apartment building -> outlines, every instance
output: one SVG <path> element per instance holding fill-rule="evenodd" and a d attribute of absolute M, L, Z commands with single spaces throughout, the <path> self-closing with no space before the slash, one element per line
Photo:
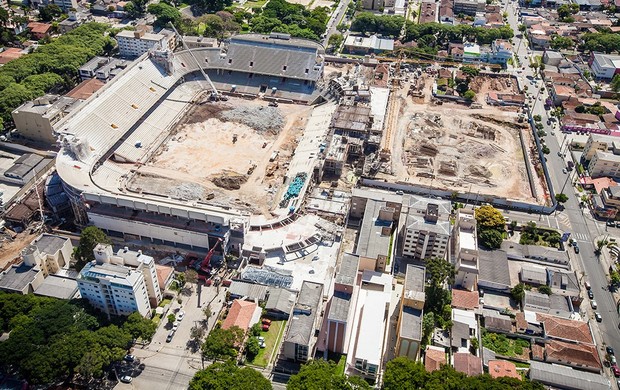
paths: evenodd
<path fill-rule="evenodd" d="M 590 134 L 582 152 L 582 156 L 586 161 L 590 161 L 594 156 L 597 150 L 598 151 L 606 152 L 611 151 L 615 151 L 616 147 L 620 147 L 617 137 L 605 135 L 597 134 Z M 620 150 L 617 151 L 620 153 Z"/>
<path fill-rule="evenodd" d="M 433 257 L 445 258 L 449 252 L 449 241 L 451 233 L 451 227 L 449 219 L 451 208 L 451 202 L 437 199 L 431 199 L 414 196 L 409 196 L 404 199 L 401 215 L 404 222 L 403 244 L 402 255 L 417 260 L 422 260 Z"/>
<path fill-rule="evenodd" d="M 455 257 L 454 260 L 456 273 L 455 284 L 469 291 L 476 290 L 479 271 L 478 265 L 479 257 L 477 239 L 475 213 L 471 210 L 459 209 L 457 214 L 455 228 L 453 253 Z"/>
<path fill-rule="evenodd" d="M 381 272 L 385 271 L 386 265 L 391 255 L 390 250 L 394 251 L 390 244 L 395 225 L 394 221 L 396 217 L 395 209 L 391 207 L 387 206 L 386 202 L 369 199 L 366 204 L 366 209 L 358 237 L 357 254 L 360 258 L 359 270 L 369 270 Z"/>
<path fill-rule="evenodd" d="M 485 12 L 486 0 L 454 0 L 453 13 L 456 14 L 462 13 L 468 15 L 474 16 L 477 12 Z"/>
<path fill-rule="evenodd" d="M 405 356 L 412 360 L 416 360 L 418 356 L 422 335 L 422 322 L 423 310 L 425 302 L 425 268 L 408 264 L 406 271 L 405 282 L 400 304 L 400 313 L 398 318 L 397 331 L 396 354 L 397 357 Z"/>
<path fill-rule="evenodd" d="M 134 31 L 123 30 L 116 35 L 116 39 L 118 43 L 120 56 L 133 57 L 138 57 L 147 52 L 153 48 L 158 48 L 162 49 L 168 47 L 168 37 L 163 34 L 156 34 L 145 32 L 144 30 Z"/>
<path fill-rule="evenodd" d="M 620 178 L 620 155 L 597 150 L 591 160 L 587 168 L 589 173 L 592 178 L 603 177 Z"/>
<path fill-rule="evenodd" d="M 143 316 L 150 317 L 150 308 L 156 306 L 162 299 L 161 291 L 158 280 L 154 259 L 150 256 L 145 255 L 140 251 L 131 251 L 126 247 L 120 249 L 115 256 L 111 245 L 103 244 L 98 244 L 94 249 L 95 260 L 84 267 L 78 276 L 78 284 L 81 295 L 88 300 L 94 306 L 109 316 L 116 315 L 125 316 L 137 311 Z"/>
<path fill-rule="evenodd" d="M 57 140 L 57 135 L 55 131 L 58 123 L 73 110 L 78 107 L 81 101 L 73 98 L 48 94 L 23 104 L 12 112 L 12 117 L 16 128 L 20 135 L 27 139 L 37 142 L 48 144 L 55 144 Z"/>
<path fill-rule="evenodd" d="M 350 316 L 351 308 L 354 304 L 353 290 L 357 283 L 358 275 L 359 257 L 348 253 L 343 255 L 338 271 L 335 276 L 334 285 L 334 292 L 329 302 L 329 308 L 327 312 L 327 320 L 326 349 L 331 352 L 340 353 L 346 353 L 348 342 L 350 335 L 351 320 Z"/>
<path fill-rule="evenodd" d="M 620 73 L 620 56 L 600 53 L 592 53 L 588 62 L 590 66 L 591 71 L 595 78 L 599 79 L 603 79 L 610 80 L 615 76 L 613 75 Z"/>

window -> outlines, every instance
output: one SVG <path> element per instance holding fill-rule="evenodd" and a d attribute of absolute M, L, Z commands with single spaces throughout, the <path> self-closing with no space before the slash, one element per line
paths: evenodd
<path fill-rule="evenodd" d="M 232 59 L 229 59 L 228 62 L 228 64 L 232 64 Z"/>
<path fill-rule="evenodd" d="M 253 63 L 254 65 L 253 61 L 250 61 L 250 65 L 248 66 L 253 67 Z"/>
<path fill-rule="evenodd" d="M 287 66 L 285 64 L 283 67 L 283 71 L 286 71 L 287 70 Z"/>
<path fill-rule="evenodd" d="M 308 74 L 309 73 L 309 69 L 307 67 L 305 70 L 305 74 Z"/>

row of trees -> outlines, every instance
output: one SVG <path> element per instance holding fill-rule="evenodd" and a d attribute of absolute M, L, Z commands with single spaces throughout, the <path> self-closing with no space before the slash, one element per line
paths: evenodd
<path fill-rule="evenodd" d="M 69 89 L 75 85 L 78 68 L 94 56 L 109 52 L 114 48 L 114 41 L 105 34 L 107 26 L 97 23 L 88 23 L 39 48 L 35 52 L 12 61 L 0 68 L 0 117 L 4 122 L 11 121 L 11 112 L 20 105 L 27 101 L 52 91 Z"/>
<path fill-rule="evenodd" d="M 32 384 L 47 384 L 66 379 L 75 374 L 79 374 L 86 379 L 102 376 L 105 368 L 115 361 L 119 361 L 136 338 L 151 339 L 156 330 L 156 326 L 152 321 L 145 319 L 137 312 L 114 324 L 109 323 L 107 319 L 99 317 L 85 301 L 67 301 L 31 295 L 11 294 L 1 293 L 0 298 L 0 315 L 3 331 L 11 331 L 7 341 L 0 343 L 0 368 L 5 372 L 17 372 Z"/>
<path fill-rule="evenodd" d="M 249 22 L 252 31 L 257 33 L 268 34 L 272 32 L 279 32 L 291 34 L 292 36 L 310 39 L 318 41 L 324 32 L 329 18 L 330 10 L 326 7 L 318 7 L 312 10 L 306 9 L 302 4 L 291 4 L 284 0 L 270 0 L 262 10 L 259 9 L 255 10 L 255 14 Z"/>
<path fill-rule="evenodd" d="M 478 389 L 509 390 L 541 390 L 545 388 L 539 383 L 505 377 L 494 379 L 488 374 L 470 377 L 453 369 L 449 366 L 444 366 L 439 370 L 428 373 L 420 362 L 415 362 L 401 356 L 387 363 L 384 377 L 383 390 L 404 390 L 417 389 L 440 390 L 457 389 L 461 390 Z M 248 367 L 240 368 L 230 361 L 226 363 L 214 363 L 204 370 L 199 371 L 190 382 L 189 390 L 203 390 L 218 389 L 241 390 L 249 389 L 266 390 L 272 389 L 272 384 L 257 371 Z M 336 365 L 332 362 L 326 362 L 322 360 L 314 360 L 302 366 L 298 374 L 292 375 L 287 384 L 287 390 L 368 390 L 372 388 L 369 384 L 359 377 L 348 377 L 339 372 Z"/>
<path fill-rule="evenodd" d="M 451 293 L 447 287 L 454 284 L 455 272 L 454 266 L 446 260 L 441 258 L 431 258 L 425 260 L 427 278 L 430 282 L 426 286 L 425 291 L 426 297 L 424 309 L 423 326 L 423 344 L 427 343 L 435 327 L 446 329 L 451 328 L 452 324 L 451 319 Z"/>
<path fill-rule="evenodd" d="M 599 32 L 595 33 L 589 33 L 583 34 L 582 39 L 583 41 L 582 50 L 595 52 L 593 51 L 608 53 L 616 52 L 620 51 L 620 34 L 617 34 L 609 32 Z"/>

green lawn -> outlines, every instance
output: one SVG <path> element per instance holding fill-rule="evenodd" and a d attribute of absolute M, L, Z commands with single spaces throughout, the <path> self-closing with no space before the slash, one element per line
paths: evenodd
<path fill-rule="evenodd" d="M 160 325 L 159 324 L 161 320 L 161 315 L 157 314 L 155 314 L 152 319 L 152 320 L 156 325 Z"/>
<path fill-rule="evenodd" d="M 163 299 L 158 306 L 161 307 L 163 307 L 168 304 L 171 303 L 171 299 Z"/>
<path fill-rule="evenodd" d="M 482 339 L 482 345 L 501 355 L 508 356 L 520 356 L 524 354 L 524 349 L 529 349 L 530 344 L 528 341 L 521 339 L 511 339 L 506 337 L 506 335 L 490 332 L 483 332 Z"/>
<path fill-rule="evenodd" d="M 276 347 L 278 347 L 283 336 L 287 321 L 283 320 L 278 321 L 272 321 L 269 332 L 261 331 L 261 336 L 265 338 L 266 348 L 262 348 L 256 357 L 251 362 L 251 364 L 266 368 L 275 352 L 277 353 Z"/>

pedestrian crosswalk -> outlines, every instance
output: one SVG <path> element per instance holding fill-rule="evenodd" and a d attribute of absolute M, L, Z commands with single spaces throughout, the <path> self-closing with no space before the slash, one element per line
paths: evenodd
<path fill-rule="evenodd" d="M 571 237 L 573 240 L 586 241 L 588 240 L 588 236 L 584 233 L 571 233 L 570 239 Z"/>

